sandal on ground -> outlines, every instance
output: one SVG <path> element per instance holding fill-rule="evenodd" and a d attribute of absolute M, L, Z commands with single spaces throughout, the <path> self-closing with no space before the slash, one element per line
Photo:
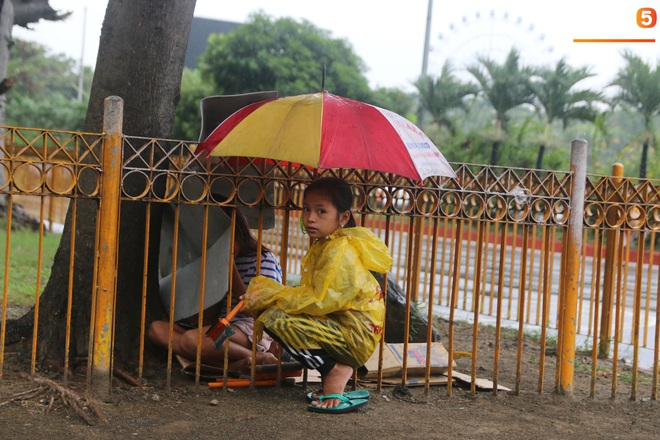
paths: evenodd
<path fill-rule="evenodd" d="M 322 395 L 318 397 L 320 402 L 327 399 L 338 399 L 342 401 L 336 406 L 332 408 L 319 407 L 313 404 L 308 405 L 308 410 L 313 412 L 322 413 L 335 413 L 335 414 L 351 412 L 356 410 L 361 407 L 365 406 L 369 401 L 365 399 L 350 399 L 340 394 L 331 394 L 327 395 Z"/>
<path fill-rule="evenodd" d="M 357 390 L 353 391 L 348 391 L 341 394 L 348 399 L 353 400 L 358 399 L 367 400 L 370 398 L 370 394 L 368 390 Z M 320 389 L 315 391 L 307 393 L 306 398 L 308 402 L 318 401 L 319 399 L 318 397 L 314 397 L 314 395 L 318 396 L 322 396 L 323 390 L 324 389 Z"/>

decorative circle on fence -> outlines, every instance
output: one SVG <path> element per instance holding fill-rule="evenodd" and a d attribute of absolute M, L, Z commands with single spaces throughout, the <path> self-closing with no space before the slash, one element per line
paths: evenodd
<path fill-rule="evenodd" d="M 263 194 L 261 186 L 258 182 L 251 178 L 246 178 L 238 183 L 238 189 L 237 193 L 239 201 L 243 204 L 247 206 L 254 206 L 258 204 L 263 198 Z"/>
<path fill-rule="evenodd" d="M 607 227 L 614 228 L 620 228 L 623 224 L 625 220 L 625 213 L 623 207 L 620 205 L 611 205 L 607 207 L 605 214 L 605 222 Z"/>
<path fill-rule="evenodd" d="M 460 212 L 462 203 L 461 198 L 458 193 L 454 192 L 447 192 L 441 197 L 440 204 L 440 209 L 443 214 L 448 217 L 453 217 L 457 216 Z"/>
<path fill-rule="evenodd" d="M 181 182 L 181 196 L 187 201 L 194 202 L 198 202 L 204 200 L 208 193 L 206 185 L 204 180 L 202 176 L 195 174 L 185 176 Z"/>
<path fill-rule="evenodd" d="M 530 209 L 530 204 L 526 201 L 522 201 L 518 198 L 511 198 L 508 203 L 508 215 L 511 220 L 515 222 L 520 222 L 524 220 L 528 216 Z"/>
<path fill-rule="evenodd" d="M 426 215 L 431 215 L 436 212 L 439 204 L 437 193 L 435 191 L 423 190 L 418 194 L 417 203 L 417 209 L 421 214 Z"/>
<path fill-rule="evenodd" d="M 155 176 L 152 183 L 149 179 L 149 176 L 145 172 L 138 170 L 133 170 L 126 173 L 121 181 L 122 191 L 126 196 L 132 199 L 139 199 L 145 196 L 151 192 L 153 193 L 152 188 L 157 185 L 159 181 L 163 181 L 163 189 L 165 186 L 169 173 L 162 173 Z M 161 200 L 170 200 L 167 198 L 160 198 L 156 193 L 155 197 Z M 177 186 L 176 189 L 171 192 L 174 193 L 179 190 Z"/>
<path fill-rule="evenodd" d="M 16 167 L 13 173 L 12 178 L 15 188 L 22 192 L 29 193 L 35 192 L 40 189 L 44 181 L 44 175 L 41 168 L 32 162 L 25 162 Z M 37 179 L 20 178 L 23 176 L 32 176 L 38 176 Z"/>
<path fill-rule="evenodd" d="M 463 210 L 466 216 L 473 219 L 477 219 L 481 217 L 485 208 L 485 204 L 483 198 L 476 194 L 470 194 L 464 199 L 463 204 Z"/>
<path fill-rule="evenodd" d="M 556 225 L 563 225 L 567 223 L 569 218 L 569 207 L 567 202 L 563 200 L 558 200 L 553 204 L 552 211 L 552 218 Z"/>
<path fill-rule="evenodd" d="M 414 197 L 412 193 L 409 189 L 402 188 L 394 189 L 387 189 L 391 193 L 390 204 L 394 212 L 402 214 L 408 214 L 412 212 L 415 205 Z"/>
<path fill-rule="evenodd" d="M 546 224 L 551 215 L 551 208 L 549 202 L 543 199 L 537 199 L 532 202 L 531 209 L 531 217 L 533 221 L 539 224 Z"/>
<path fill-rule="evenodd" d="M 486 214 L 489 219 L 496 221 L 503 219 L 506 215 L 507 209 L 507 205 L 505 200 L 502 196 L 498 195 L 494 195 L 489 197 L 486 204 Z"/>
<path fill-rule="evenodd" d="M 298 209 L 302 209 L 302 204 L 304 192 L 308 184 L 307 182 L 295 182 L 291 187 L 291 193 L 292 197 L 290 199 L 290 204 Z"/>
<path fill-rule="evenodd" d="M 595 203 L 587 203 L 584 209 L 584 220 L 585 224 L 591 227 L 599 227 L 603 223 L 604 217 L 604 213 L 602 205 Z"/>
<path fill-rule="evenodd" d="M 89 197 L 98 196 L 100 191 L 100 178 L 101 172 L 100 168 L 92 167 L 83 167 L 78 174 L 76 185 L 77 183 L 78 190 L 81 194 Z"/>
<path fill-rule="evenodd" d="M 374 187 L 370 187 L 367 192 L 367 206 L 371 212 L 380 213 L 384 212 L 389 203 L 388 194 L 380 188 Z"/>
<path fill-rule="evenodd" d="M 266 195 L 265 200 L 269 207 L 280 208 L 285 206 L 290 196 L 289 189 L 284 185 L 278 182 L 274 181 L 269 181 L 265 187 L 265 193 Z M 269 194 L 273 194 L 273 197 L 268 197 Z"/>
<path fill-rule="evenodd" d="M 627 226 L 632 229 L 639 229 L 643 227 L 645 223 L 646 219 L 646 214 L 643 209 L 637 206 L 630 206 L 626 211 L 626 217 L 625 221 Z"/>
<path fill-rule="evenodd" d="M 9 175 L 9 171 L 5 164 L 4 163 L 0 163 L 0 190 L 4 190 L 9 184 L 9 179 L 7 178 Z"/>
<path fill-rule="evenodd" d="M 181 175 L 172 173 L 166 171 L 156 174 L 156 176 L 152 178 L 151 186 L 149 189 L 155 199 L 167 202 L 174 200 L 182 200 L 181 191 L 181 186 L 183 183 L 181 180 Z M 159 191 L 162 191 L 162 188 L 165 188 L 165 195 L 161 198 Z"/>
<path fill-rule="evenodd" d="M 660 230 L 660 205 L 656 205 L 651 207 L 648 211 L 647 220 L 647 224 L 649 228 L 654 231 Z"/>
<path fill-rule="evenodd" d="M 364 210 L 365 206 L 367 203 L 367 197 L 363 188 L 352 186 L 353 192 L 353 203 L 354 209 L 360 212 Z"/>
<path fill-rule="evenodd" d="M 210 197 L 212 201 L 222 204 L 225 204 L 234 199 L 236 193 L 236 189 L 232 180 L 226 177 L 218 177 L 211 180 L 209 191 L 210 191 Z"/>
<path fill-rule="evenodd" d="M 47 169 L 45 183 L 49 191 L 59 195 L 67 195 L 72 191 L 75 186 L 74 174 L 71 167 L 57 164 L 51 166 Z"/>

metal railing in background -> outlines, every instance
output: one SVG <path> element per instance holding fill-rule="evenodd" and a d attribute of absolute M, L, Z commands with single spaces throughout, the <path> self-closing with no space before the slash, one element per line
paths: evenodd
<path fill-rule="evenodd" d="M 290 164 L 248 160 L 221 159 L 211 163 L 194 156 L 194 143 L 124 136 L 120 197 L 124 203 L 144 203 L 152 209 L 159 204 L 217 206 L 246 206 L 260 210 L 272 210 L 275 227 L 266 229 L 261 215 L 254 233 L 279 257 L 289 280 L 300 274 L 300 264 L 309 243 L 299 226 L 302 193 L 307 183 L 322 175 L 336 175 L 352 183 L 357 221 L 373 230 L 387 242 L 395 261 L 389 277 L 410 294 L 410 302 L 428 311 L 430 318 L 449 320 L 442 329 L 450 356 L 459 351 L 471 352 L 471 387 L 473 391 L 479 362 L 480 327 L 485 324 L 496 327 L 489 379 L 498 385 L 502 372 L 499 367 L 502 335 L 507 328 L 516 330 L 516 373 L 508 378 L 517 392 L 535 382 L 534 390 L 542 393 L 553 380 L 546 375 L 553 343 L 558 342 L 554 366 L 556 391 L 566 390 L 566 381 L 562 382 L 562 332 L 565 328 L 566 292 L 565 279 L 568 226 L 571 213 L 572 172 L 520 169 L 469 164 L 454 164 L 458 179 L 430 178 L 422 185 L 388 174 L 351 170 L 316 171 Z M 637 398 L 639 370 L 650 369 L 652 375 L 651 398 L 657 399 L 659 263 L 657 232 L 660 228 L 660 185 L 652 180 L 589 175 L 585 180 L 584 213 L 580 238 L 574 317 L 575 345 L 572 349 L 588 350 L 592 380 L 589 392 L 594 396 L 603 356 L 610 359 L 612 397 L 617 395 L 619 359 L 625 357 L 632 366 L 631 397 Z M 75 202 L 80 197 L 100 198 L 100 184 L 92 191 L 82 191 L 76 181 L 81 172 L 105 173 L 97 151 L 101 135 L 88 145 L 90 135 L 44 132 L 32 139 L 20 135 L 21 129 L 8 129 L 5 136 L 19 137 L 30 147 L 15 153 L 8 150 L 0 160 L 10 179 L 0 185 L 0 191 L 12 200 L 25 194 L 43 199 L 54 196 Z M 36 167 L 44 177 L 54 155 L 37 153 L 40 160 L 26 159 L 28 151 L 38 151 L 50 138 L 63 139 L 72 160 L 56 163 L 75 181 L 54 192 L 45 177 L 37 189 L 27 191 L 13 180 L 23 166 Z M 534 380 L 530 380 L 525 360 L 530 358 L 528 340 L 539 339 Z M 474 329 L 471 341 L 455 340 L 453 326 L 464 320 Z M 153 190 L 164 181 L 167 188 L 166 197 Z M 139 374 L 141 378 L 144 344 L 140 345 Z M 146 327 L 146 300 L 142 310 L 142 328 Z M 122 183 L 132 179 L 130 194 Z M 245 187 L 251 188 L 251 197 L 242 196 Z M 168 385 L 172 366 L 168 363 Z"/>

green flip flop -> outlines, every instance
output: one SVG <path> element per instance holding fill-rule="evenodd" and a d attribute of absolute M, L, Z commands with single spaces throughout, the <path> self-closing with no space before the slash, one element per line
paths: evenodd
<path fill-rule="evenodd" d="M 370 399 L 370 394 L 368 390 L 357 390 L 353 391 L 348 391 L 341 394 L 348 399 L 353 400 L 357 399 L 366 400 Z M 312 402 L 319 399 L 313 397 L 314 395 L 321 396 L 323 391 L 324 390 L 320 389 L 313 392 L 306 393 L 306 398 L 308 402 Z"/>
<path fill-rule="evenodd" d="M 319 407 L 313 404 L 308 405 L 308 410 L 313 412 L 322 413 L 332 413 L 337 414 L 351 412 L 356 410 L 361 407 L 365 406 L 369 401 L 365 399 L 350 399 L 341 394 L 331 394 L 327 395 L 323 395 L 319 396 L 319 402 L 328 399 L 338 399 L 342 401 L 337 406 L 330 408 Z"/>

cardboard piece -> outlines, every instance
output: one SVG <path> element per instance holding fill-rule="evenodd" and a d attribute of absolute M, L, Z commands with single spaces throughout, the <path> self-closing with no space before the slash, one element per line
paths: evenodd
<path fill-rule="evenodd" d="M 493 382 L 489 380 L 480 378 L 476 378 L 475 383 L 476 388 L 480 390 L 493 390 L 494 386 Z M 452 370 L 452 379 L 462 382 L 469 385 L 471 384 L 471 377 L 469 374 L 465 374 Z M 498 390 L 503 391 L 511 391 L 511 389 L 498 384 Z"/>
<path fill-rule="evenodd" d="M 403 369 L 403 355 L 404 343 L 388 343 L 383 348 L 382 367 L 383 377 L 388 377 L 401 376 Z M 409 343 L 407 346 L 407 376 L 424 376 L 426 373 L 426 367 L 427 343 Z M 444 373 L 448 370 L 448 352 L 440 341 L 429 344 L 431 345 L 430 359 L 430 371 L 432 375 L 436 375 Z M 378 377 L 378 369 L 380 353 L 378 348 L 365 365 L 367 372 L 361 376 L 361 379 L 372 379 Z"/>
<path fill-rule="evenodd" d="M 205 380 L 216 380 L 223 377 L 223 369 L 221 368 L 201 363 L 200 366 L 200 379 Z M 178 355 L 175 355 L 182 368 L 181 373 L 188 376 L 195 376 L 196 372 L 197 363 L 184 358 Z M 228 372 L 229 377 L 238 377 L 237 373 Z"/>
<path fill-rule="evenodd" d="M 174 305 L 174 321 L 191 317 L 199 312 L 202 265 L 201 255 L 204 244 L 202 227 L 205 214 L 205 206 L 199 205 L 181 204 L 177 227 L 174 205 L 163 206 L 159 259 L 159 290 L 161 301 L 165 310 L 169 310 L 172 298 L 172 284 L 173 278 L 172 269 L 175 245 L 173 239 L 175 230 L 178 230 L 176 265 L 176 277 Z M 204 309 L 208 308 L 222 300 L 227 293 L 230 263 L 229 250 L 231 237 L 230 220 L 221 207 L 213 206 L 209 208 L 209 221 L 206 240 L 207 249 L 205 274 Z"/>
<path fill-rule="evenodd" d="M 408 376 L 406 381 L 404 385 L 410 387 L 416 387 L 425 386 L 426 381 L 423 376 Z M 437 376 L 431 376 L 429 379 L 429 385 L 434 386 L 441 385 L 445 385 L 449 382 L 447 376 L 443 375 Z M 391 377 L 389 378 L 383 378 L 382 383 L 384 385 L 392 385 L 390 386 L 402 385 L 401 377 L 395 378 Z"/>

